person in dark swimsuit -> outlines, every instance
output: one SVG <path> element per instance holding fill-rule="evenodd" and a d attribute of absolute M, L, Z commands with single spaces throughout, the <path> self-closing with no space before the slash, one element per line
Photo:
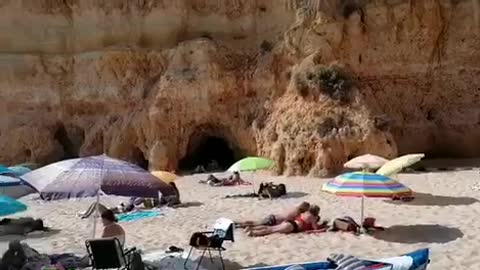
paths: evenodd
<path fill-rule="evenodd" d="M 293 209 L 289 209 L 287 212 L 279 214 L 271 214 L 267 216 L 261 220 L 257 221 L 240 221 L 234 223 L 237 228 L 242 228 L 259 226 L 263 225 L 264 226 L 271 226 L 278 225 L 285 221 L 290 220 L 294 220 L 303 213 L 309 210 L 310 204 L 304 201 Z"/>
<path fill-rule="evenodd" d="M 272 234 L 277 233 L 282 233 L 287 234 L 319 229 L 321 227 L 317 223 L 319 219 L 319 215 L 320 209 L 317 205 L 312 205 L 307 212 L 303 213 L 299 216 L 293 220 L 287 220 L 277 225 L 273 226 L 262 226 L 248 227 L 247 232 L 249 236 L 263 236 Z"/>

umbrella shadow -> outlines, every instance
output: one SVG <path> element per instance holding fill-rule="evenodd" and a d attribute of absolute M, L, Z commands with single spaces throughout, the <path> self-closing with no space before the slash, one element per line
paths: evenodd
<path fill-rule="evenodd" d="M 401 204 L 417 206 L 451 206 L 470 205 L 479 202 L 479 200 L 475 198 L 467 197 L 455 197 L 451 196 L 435 195 L 427 193 L 416 193 L 415 191 L 414 196 L 415 197 L 413 200 L 406 202 L 399 200 L 394 201 L 392 200 L 384 201 L 391 204 Z"/>
<path fill-rule="evenodd" d="M 264 263 L 258 263 L 256 264 L 247 266 L 241 269 L 259 268 L 261 267 L 265 267 L 272 266 Z"/>
<path fill-rule="evenodd" d="M 279 197 L 280 198 L 301 198 L 306 196 L 310 194 L 303 192 L 287 192 L 287 194 L 283 196 Z"/>
<path fill-rule="evenodd" d="M 421 243 L 445 243 L 453 241 L 464 236 L 463 232 L 457 228 L 449 227 L 437 224 L 418 224 L 416 225 L 395 225 L 385 229 L 385 231 L 377 231 L 371 234 L 375 239 L 391 242 L 408 244 Z"/>
<path fill-rule="evenodd" d="M 201 266 L 205 268 L 206 269 L 220 269 L 221 263 L 220 257 L 217 255 L 213 255 L 212 253 L 213 263 L 208 256 L 207 254 L 202 261 Z M 223 258 L 223 262 L 225 267 L 225 269 L 238 270 L 246 268 L 242 265 L 234 261 L 230 260 L 227 258 Z"/>
<path fill-rule="evenodd" d="M 195 202 L 185 202 L 178 205 L 175 205 L 170 208 L 186 208 L 195 207 L 199 207 L 204 205 L 204 203 L 197 201 L 193 201 Z"/>
<path fill-rule="evenodd" d="M 14 234 L 0 235 L 0 242 L 6 241 L 7 242 L 18 240 L 21 241 L 28 239 L 36 239 L 47 238 L 51 236 L 55 235 L 61 232 L 61 230 L 57 229 L 47 229 L 49 230 L 41 231 L 37 231 L 29 233 L 30 234 L 22 235 Z"/>

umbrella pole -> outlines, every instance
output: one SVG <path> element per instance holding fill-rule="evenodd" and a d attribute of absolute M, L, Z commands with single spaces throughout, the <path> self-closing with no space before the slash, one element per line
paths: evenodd
<path fill-rule="evenodd" d="M 94 217 L 93 230 L 92 235 L 92 239 L 95 239 L 95 236 L 97 224 L 97 217 L 99 213 L 99 197 L 100 195 L 98 191 L 97 193 L 95 206 Z"/>
<path fill-rule="evenodd" d="M 363 224 L 364 216 L 364 196 L 362 196 L 361 201 L 361 213 L 360 226 L 364 225 Z"/>

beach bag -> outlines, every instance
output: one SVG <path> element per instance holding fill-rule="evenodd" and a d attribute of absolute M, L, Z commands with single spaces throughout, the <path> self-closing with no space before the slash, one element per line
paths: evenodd
<path fill-rule="evenodd" d="M 346 216 L 342 218 L 338 218 L 333 221 L 332 230 L 335 231 L 353 232 L 356 233 L 360 230 L 360 226 L 350 217 L 348 216 Z"/>
<path fill-rule="evenodd" d="M 140 252 L 136 251 L 135 251 L 129 256 L 131 256 L 130 261 L 131 266 L 130 269 L 133 270 L 143 270 L 145 269 L 145 265 L 143 262 Z"/>
<path fill-rule="evenodd" d="M 209 238 L 208 236 L 204 234 L 199 232 L 194 232 L 196 233 L 193 233 L 190 239 L 190 246 L 196 247 L 207 246 L 208 246 L 209 242 Z"/>
<path fill-rule="evenodd" d="M 261 183 L 260 186 L 258 193 L 261 198 L 269 198 L 271 199 L 280 197 L 284 195 L 286 195 L 287 191 L 286 190 L 286 185 L 282 183 L 283 184 L 274 184 L 271 182 L 267 182 L 269 183 Z"/>
<path fill-rule="evenodd" d="M 193 233 L 190 239 L 190 246 L 195 247 L 213 247 L 213 248 L 217 247 L 221 247 L 222 243 L 222 240 L 218 235 L 208 236 L 204 233 L 198 232 L 194 232 L 196 233 Z"/>

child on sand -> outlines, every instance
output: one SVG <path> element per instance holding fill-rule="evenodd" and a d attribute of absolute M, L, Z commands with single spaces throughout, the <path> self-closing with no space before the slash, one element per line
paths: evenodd
<path fill-rule="evenodd" d="M 276 233 L 285 233 L 283 234 L 302 232 L 307 231 L 316 230 L 320 229 L 320 225 L 317 224 L 319 217 L 320 208 L 316 205 L 312 205 L 307 212 L 302 213 L 301 215 L 297 217 L 293 220 L 287 220 L 277 225 L 273 226 L 263 226 L 247 227 L 247 232 L 249 236 L 263 236 Z"/>
<path fill-rule="evenodd" d="M 252 226 L 272 226 L 280 224 L 285 221 L 291 220 L 292 221 L 294 220 L 302 214 L 309 210 L 310 206 L 309 202 L 303 202 L 293 209 L 283 215 L 269 215 L 260 221 L 251 221 L 239 222 L 235 222 L 236 228 L 244 228 Z"/>

